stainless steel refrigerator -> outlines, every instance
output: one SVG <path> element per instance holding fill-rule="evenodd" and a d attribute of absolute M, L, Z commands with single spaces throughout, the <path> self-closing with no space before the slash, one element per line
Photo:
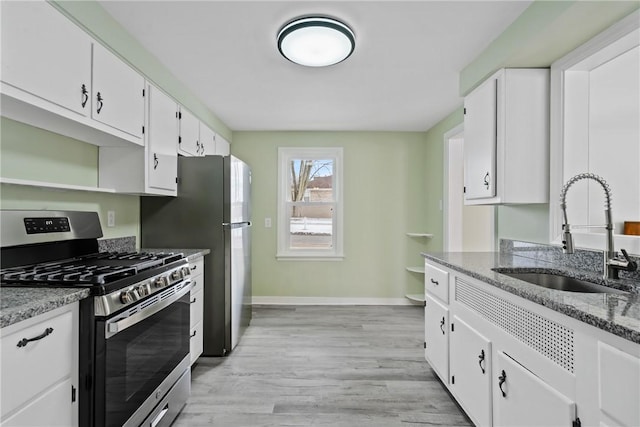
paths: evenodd
<path fill-rule="evenodd" d="M 223 356 L 234 349 L 251 319 L 251 237 L 250 206 L 251 172 L 247 164 L 232 156 L 178 157 L 178 197 L 141 197 L 140 205 L 141 227 L 141 248 L 207 248 L 212 252 L 204 258 L 204 313 L 203 322 L 204 356 Z"/>

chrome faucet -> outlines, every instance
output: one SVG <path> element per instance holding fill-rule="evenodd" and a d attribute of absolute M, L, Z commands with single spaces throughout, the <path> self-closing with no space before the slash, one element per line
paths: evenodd
<path fill-rule="evenodd" d="M 571 178 L 562 188 L 560 197 L 563 214 L 563 253 L 570 254 L 574 254 L 574 249 L 573 238 L 567 216 L 566 203 L 566 195 L 569 188 L 576 182 L 583 179 L 591 179 L 596 181 L 603 187 L 605 194 L 605 225 L 595 225 L 573 226 L 575 228 L 602 228 L 606 229 L 607 235 L 607 249 L 604 255 L 604 263 L 603 267 L 605 279 L 611 278 L 614 279 L 619 279 L 619 270 L 634 271 L 637 269 L 637 263 L 631 260 L 625 249 L 621 249 L 622 257 L 618 256 L 614 248 L 613 228 L 611 208 L 611 190 L 609 186 L 603 178 L 593 173 L 582 173 Z"/>

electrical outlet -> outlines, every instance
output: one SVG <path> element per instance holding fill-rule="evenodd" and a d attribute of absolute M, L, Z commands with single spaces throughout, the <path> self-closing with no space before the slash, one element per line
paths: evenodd
<path fill-rule="evenodd" d="M 271 228 L 272 225 L 271 218 L 265 218 L 264 225 L 265 223 L 265 228 Z"/>
<path fill-rule="evenodd" d="M 107 212 L 107 227 L 115 227 L 115 211 L 110 210 L 110 211 Z"/>

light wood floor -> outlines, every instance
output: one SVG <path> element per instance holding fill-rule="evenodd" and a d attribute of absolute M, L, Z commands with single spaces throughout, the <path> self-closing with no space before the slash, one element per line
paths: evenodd
<path fill-rule="evenodd" d="M 254 306 L 252 324 L 235 350 L 227 358 L 200 358 L 192 371 L 192 394 L 186 406 L 174 423 L 174 427 L 222 426 L 227 427 L 252 426 L 289 426 L 386 427 L 416 425 L 464 426 L 472 425 L 446 391 L 424 359 L 423 340 L 424 320 L 421 306 Z"/>

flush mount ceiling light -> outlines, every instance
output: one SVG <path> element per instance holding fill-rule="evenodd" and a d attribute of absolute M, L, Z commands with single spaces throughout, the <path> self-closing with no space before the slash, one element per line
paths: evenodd
<path fill-rule="evenodd" d="M 355 37 L 353 31 L 345 24 L 332 18 L 320 16 L 310 16 L 297 19 L 287 24 L 279 31 L 277 39 L 279 52 L 287 59 L 301 65 L 313 67 L 320 67 L 332 65 L 341 62 L 351 55 L 355 47 Z"/>

